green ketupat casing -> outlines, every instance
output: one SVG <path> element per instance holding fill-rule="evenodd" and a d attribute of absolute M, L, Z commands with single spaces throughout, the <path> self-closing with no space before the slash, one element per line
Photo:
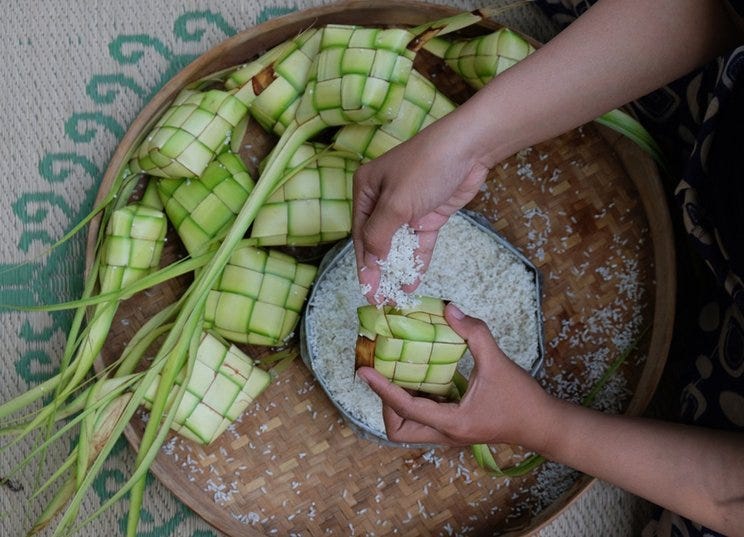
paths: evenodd
<path fill-rule="evenodd" d="M 305 89 L 309 72 L 320 45 L 322 29 L 309 29 L 282 45 L 284 50 L 281 56 L 258 72 L 252 64 L 237 70 L 226 79 L 225 86 L 229 89 L 240 88 L 240 98 L 250 104 L 250 114 L 268 131 L 280 136 L 294 117 L 296 108 Z"/>
<path fill-rule="evenodd" d="M 268 251 L 254 247 L 244 242 L 233 253 L 219 278 L 208 295 L 205 310 L 205 324 L 227 339 L 235 342 L 269 346 L 280 346 L 291 335 L 299 320 L 302 308 L 317 271 L 315 266 L 298 262 L 289 255 L 272 250 Z"/>
<path fill-rule="evenodd" d="M 448 66 L 474 88 L 480 89 L 496 76 L 534 52 L 535 48 L 525 39 L 515 32 L 507 28 L 502 28 L 494 32 L 469 39 L 462 39 L 451 42 L 441 38 L 435 38 L 423 45 L 426 50 L 443 59 Z"/>
<path fill-rule="evenodd" d="M 449 326 L 444 317 L 444 301 L 430 297 L 419 297 L 419 304 L 410 309 L 400 309 L 389 306 L 378 307 L 369 305 L 358 308 L 359 334 L 357 341 L 355 367 L 372 367 L 396 384 L 405 388 L 435 395 L 447 396 L 453 387 L 452 381 L 458 362 L 467 348 L 465 341 Z"/>
<path fill-rule="evenodd" d="M 225 344 L 214 336 L 205 332 L 197 350 L 193 371 L 187 384 L 184 396 L 176 411 L 176 415 L 171 428 L 182 436 L 203 444 L 209 444 L 222 434 L 270 384 L 271 378 L 269 373 L 255 366 L 252 359 L 234 345 Z M 149 408 L 154 400 L 157 382 L 153 382 L 144 397 L 145 408 Z M 181 386 L 181 377 L 176 383 Z"/>
<path fill-rule="evenodd" d="M 351 228 L 353 185 L 353 175 L 359 164 L 359 160 L 333 155 L 321 155 L 276 190 L 259 210 L 251 230 L 251 237 L 258 240 L 258 246 L 312 246 L 342 239 L 349 235 Z M 326 148 L 322 145 L 305 143 L 299 148 L 290 161 L 288 168 L 292 168 L 320 153 Z"/>
<path fill-rule="evenodd" d="M 99 271 L 99 277 L 103 291 L 109 291 L 121 288 L 152 272 L 158 265 L 163 249 L 167 225 L 165 215 L 160 211 L 138 204 L 133 204 L 120 208 L 113 212 L 106 229 L 106 237 L 101 250 L 101 265 Z"/>
<path fill-rule="evenodd" d="M 248 108 L 234 93 L 215 89 L 204 91 L 185 89 L 179 94 L 174 102 L 156 124 L 130 161 L 130 167 L 134 173 L 145 173 L 153 176 L 172 178 L 195 178 L 200 177 L 209 164 L 218 155 L 231 148 L 232 140 L 242 141 L 248 114 Z"/>
<path fill-rule="evenodd" d="M 176 179 L 164 178 L 157 180 L 157 189 L 169 220 L 174 226 L 188 253 L 193 256 L 202 253 L 206 245 L 224 235 L 247 199 L 255 184 L 240 156 L 229 151 L 218 156 L 207 167 L 198 179 Z"/>

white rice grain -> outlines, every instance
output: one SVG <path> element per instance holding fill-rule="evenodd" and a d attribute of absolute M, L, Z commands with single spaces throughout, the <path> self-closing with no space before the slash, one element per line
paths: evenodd
<path fill-rule="evenodd" d="M 392 237 L 390 250 L 386 259 L 377 261 L 380 268 L 380 281 L 374 297 L 378 304 L 386 303 L 392 303 L 402 308 L 412 308 L 416 306 L 417 302 L 415 295 L 404 292 L 402 287 L 413 284 L 422 276 L 423 268 L 423 260 L 415 253 L 419 247 L 419 240 L 414 230 L 407 225 L 402 225 Z"/>

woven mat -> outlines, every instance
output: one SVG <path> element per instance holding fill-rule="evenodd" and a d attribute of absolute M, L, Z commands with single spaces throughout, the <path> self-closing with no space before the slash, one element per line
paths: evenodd
<path fill-rule="evenodd" d="M 5 7 L 0 23 L 4 74 L 0 88 L 4 125 L 0 160 L 0 303 L 50 303 L 74 298 L 80 289 L 84 238 L 81 234 L 44 258 L 41 254 L 89 211 L 104 169 L 125 129 L 162 84 L 202 52 L 241 29 L 294 10 L 330 3 L 317 0 L 259 2 L 255 0 L 194 0 L 153 4 L 126 0 L 107 2 L 57 0 L 43 3 L 15 2 Z M 0 378 L 0 402 L 49 377 L 59 361 L 69 314 L 29 314 L 0 312 L 0 343 L 3 374 Z M 603 482 L 595 482 L 579 500 L 541 532 L 540 536 L 621 536 L 638 534 L 650 509 L 647 503 Z M 189 535 L 195 537 L 219 535 L 175 498 L 161 483 L 151 478 L 146 494 L 139 535 L 156 537 Z M 27 501 L 36 477 L 32 468 L 13 477 L 22 490 L 0 487 L 0 536 L 22 535 L 40 512 L 41 501 Z M 131 449 L 122 441 L 97 479 L 82 509 L 88 514 L 108 498 L 125 480 L 134 462 Z M 553 34 L 553 27 L 530 6 L 505 13 L 499 20 L 544 42 Z M 125 499 L 84 528 L 80 535 L 124 535 L 127 506 Z M 27 442 L 4 452 L 0 458 L 0 474 L 21 461 L 32 445 Z M 61 462 L 71 443 L 70 439 L 47 456 L 50 463 Z M 465 9 L 477 7 L 478 1 L 439 2 Z"/>

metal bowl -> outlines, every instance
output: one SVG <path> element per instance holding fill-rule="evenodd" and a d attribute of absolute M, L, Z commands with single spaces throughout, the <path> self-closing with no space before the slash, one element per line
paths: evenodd
<path fill-rule="evenodd" d="M 310 342 L 315 339 L 316 328 L 313 310 L 321 306 L 316 304 L 316 293 L 332 269 L 336 268 L 339 263 L 352 253 L 353 246 L 350 239 L 336 244 L 323 258 L 320 264 L 316 282 L 309 296 L 307 309 L 300 326 L 300 351 L 303 360 L 333 404 L 338 410 L 349 427 L 360 437 L 390 446 L 421 447 L 432 447 L 421 445 L 402 444 L 390 441 L 384 433 L 373 428 L 355 416 L 334 397 L 324 376 L 318 373 L 316 367 L 317 357 Z M 537 330 L 535 334 L 537 355 L 528 369 L 534 377 L 540 372 L 544 361 L 544 339 L 541 302 L 541 276 L 537 268 L 531 261 L 499 234 L 492 229 L 485 217 L 478 213 L 462 210 L 459 215 L 492 238 L 497 246 L 505 249 L 525 266 L 527 271 L 533 275 L 536 308 L 535 317 Z M 354 368 L 354 356 L 338 358 L 349 361 L 349 367 Z M 355 316 L 350 322 L 356 322 Z"/>

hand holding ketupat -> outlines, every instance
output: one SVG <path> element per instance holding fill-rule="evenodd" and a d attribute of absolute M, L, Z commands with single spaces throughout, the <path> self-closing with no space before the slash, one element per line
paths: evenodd
<path fill-rule="evenodd" d="M 509 442 L 537 450 L 541 445 L 541 440 L 533 440 L 527 436 L 544 430 L 543 408 L 548 397 L 533 377 L 501 352 L 484 322 L 464 315 L 454 304 L 448 304 L 444 310 L 445 318 L 451 328 L 467 342 L 475 360 L 469 388 L 460 402 L 439 404 L 428 398 L 414 396 L 395 385 L 373 368 L 365 367 L 358 370 L 357 374 L 379 393 L 385 402 L 383 413 L 388 438 L 393 441 L 420 444 L 433 444 L 455 446 L 467 446 L 478 443 Z"/>
<path fill-rule="evenodd" d="M 680 77 L 743 41 L 733 22 L 742 22 L 724 7 L 725 2 L 692 0 L 658 2 L 601 0 L 544 47 L 493 80 L 467 102 L 404 143 L 358 169 L 355 178 L 353 232 L 360 282 L 369 286 L 367 297 L 373 303 L 379 279 L 379 261 L 386 258 L 394 232 L 406 223 L 419 234 L 419 255 L 427 267 L 440 228 L 449 217 L 473 198 L 493 165 L 519 150 L 569 130 Z M 480 321 L 464 316 L 454 305 L 447 306 L 444 317 L 469 346 L 476 361 L 467 392 L 459 403 L 439 403 L 409 394 L 369 367 L 357 372 L 381 396 L 388 437 L 399 442 L 425 442 L 461 446 L 481 442 L 514 442 L 579 470 L 608 481 L 715 530 L 732 535 L 744 535 L 744 497 L 740 494 L 744 476 L 744 434 L 621 416 L 609 416 L 546 396 L 537 382 L 507 359 Z M 741 249 L 741 243 L 727 246 Z"/>

